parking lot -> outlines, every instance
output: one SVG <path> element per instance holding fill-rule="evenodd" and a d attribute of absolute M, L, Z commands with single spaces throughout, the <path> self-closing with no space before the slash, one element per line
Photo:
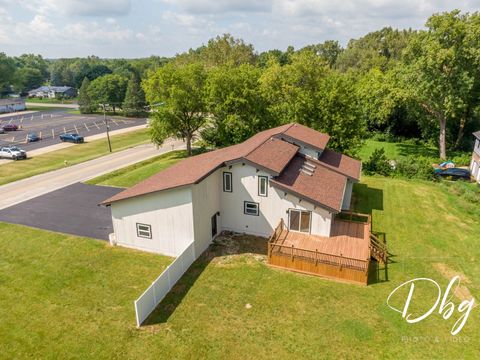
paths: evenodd
<path fill-rule="evenodd" d="M 7 124 L 15 124 L 20 128 L 16 131 L 10 131 L 0 135 L 0 147 L 14 145 L 19 146 L 27 151 L 44 147 L 61 142 L 58 136 L 63 133 L 77 133 L 85 137 L 106 132 L 106 125 L 102 115 L 75 115 L 67 113 L 65 110 L 41 111 L 31 114 L 12 114 L 12 116 L 0 118 L 0 128 Z M 107 121 L 110 131 L 141 125 L 146 123 L 146 119 L 139 119 L 107 116 Z M 27 143 L 26 140 L 28 133 L 36 133 L 41 139 L 40 141 Z"/>
<path fill-rule="evenodd" d="M 104 240 L 108 240 L 108 235 L 113 232 L 113 228 L 110 209 L 96 205 L 124 189 L 77 183 L 10 207 L 0 211 L 0 221 L 5 222 L 24 225 L 41 229 Z"/>

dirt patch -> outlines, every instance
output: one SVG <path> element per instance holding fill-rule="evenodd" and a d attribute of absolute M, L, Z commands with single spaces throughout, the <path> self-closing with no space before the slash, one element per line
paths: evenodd
<path fill-rule="evenodd" d="M 459 276 L 461 281 L 459 286 L 455 289 L 454 294 L 458 299 L 462 300 L 469 300 L 473 298 L 472 294 L 470 292 L 467 287 L 462 284 L 471 284 L 470 280 L 467 276 L 462 273 L 451 268 L 447 265 L 443 263 L 435 263 L 433 265 L 436 270 L 442 274 L 446 279 L 451 280 L 455 276 Z"/>
<path fill-rule="evenodd" d="M 221 264 L 229 264 L 235 259 L 241 257 L 248 261 L 259 262 L 266 262 L 267 248 L 267 238 L 229 232 L 224 232 L 217 236 L 208 250 L 209 254 L 214 262 Z"/>

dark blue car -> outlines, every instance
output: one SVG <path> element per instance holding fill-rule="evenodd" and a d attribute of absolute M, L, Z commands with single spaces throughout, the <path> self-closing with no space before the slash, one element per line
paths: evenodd
<path fill-rule="evenodd" d="M 436 169 L 435 172 L 436 175 L 445 178 L 452 180 L 456 180 L 460 179 L 465 180 L 470 180 L 471 178 L 470 172 L 468 169 L 458 168 L 448 168 L 444 170 L 440 169 Z"/>
<path fill-rule="evenodd" d="M 35 133 L 29 133 L 27 136 L 27 142 L 35 142 L 40 140 L 39 136 Z"/>
<path fill-rule="evenodd" d="M 67 134 L 63 134 L 59 135 L 60 140 L 63 142 L 82 143 L 84 142 L 84 137 L 80 136 L 79 134 L 73 133 L 65 133 Z"/>

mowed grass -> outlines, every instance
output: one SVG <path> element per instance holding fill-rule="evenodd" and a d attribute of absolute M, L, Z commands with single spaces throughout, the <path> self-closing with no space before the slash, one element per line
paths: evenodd
<path fill-rule="evenodd" d="M 384 148 L 387 159 L 397 159 L 408 156 L 421 156 L 433 158 L 438 158 L 439 155 L 436 147 L 430 145 L 420 144 L 422 143 L 416 144 L 412 142 L 394 142 L 380 141 L 369 139 L 367 139 L 358 153 L 359 158 L 363 161 L 367 161 L 375 149 Z"/>
<path fill-rule="evenodd" d="M 180 150 L 176 151 L 173 151 L 129 166 L 87 181 L 88 184 L 97 185 L 123 187 L 130 187 L 145 179 L 174 164 L 183 159 L 187 156 L 187 152 L 184 150 Z"/>
<path fill-rule="evenodd" d="M 0 166 L 0 185 L 65 167 L 65 161 L 67 161 L 69 166 L 83 162 L 109 154 L 107 139 L 101 139 L 90 142 L 76 145 L 60 150 L 55 151 L 24 160 L 9 163 Z M 112 148 L 114 152 L 119 151 L 141 144 L 148 143 L 150 140 L 148 130 L 145 129 L 117 135 L 111 137 Z"/>
<path fill-rule="evenodd" d="M 135 314 L 133 302 L 151 282 L 173 260 L 167 257 L 110 246 L 105 242 L 48 232 L 10 224 L 0 223 L 0 245 L 2 249 L 0 256 L 0 357 L 4 359 L 11 358 L 35 359 L 46 358 L 54 359 L 77 358 L 106 358 L 121 357 L 123 345 L 134 340 L 141 341 L 134 322 Z"/>
<path fill-rule="evenodd" d="M 480 208 L 443 190 L 435 183 L 366 177 L 355 189 L 356 210 L 373 213 L 373 230 L 385 233 L 392 256 L 387 281 L 385 271 L 381 270 L 377 281 L 365 287 L 337 282 L 267 267 L 264 255 L 251 255 L 242 250 L 230 256 L 217 245 L 194 264 L 141 329 L 136 329 L 132 302 L 161 271 L 166 262 L 164 258 L 129 250 L 109 247 L 100 242 L 2 224 L 0 228 L 1 237 L 0 270 L 0 353 L 7 358 L 42 358 L 217 359 L 234 358 L 307 359 L 330 358 L 368 359 L 379 358 L 389 359 L 480 358 L 480 340 L 478 336 L 479 308 L 474 308 L 462 332 L 455 337 L 450 335 L 451 328 L 460 315 L 456 310 L 450 319 L 444 321 L 437 311 L 420 323 L 408 324 L 384 303 L 390 292 L 403 282 L 420 277 L 433 278 L 445 290 L 450 278 L 437 269 L 437 263 L 467 277 L 464 283 L 475 298 L 480 296 L 478 259 L 480 255 L 478 244 Z M 411 306 L 418 314 L 434 305 L 437 295 L 433 288 L 418 284 Z M 393 304 L 401 309 L 404 299 L 395 298 Z M 458 306 L 460 299 L 455 296 L 451 300 Z"/>

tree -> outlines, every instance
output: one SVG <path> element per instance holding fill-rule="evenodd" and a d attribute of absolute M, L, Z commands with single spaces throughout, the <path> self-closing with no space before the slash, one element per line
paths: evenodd
<path fill-rule="evenodd" d="M 259 84 L 259 79 L 261 75 L 261 70 L 249 64 L 243 64 L 237 67 L 229 66 L 218 67 L 209 71 L 206 88 L 206 99 L 208 107 L 208 111 L 211 116 L 211 126 L 202 131 L 202 137 L 207 143 L 217 146 L 225 146 L 241 142 L 245 140 L 258 132 L 277 125 L 277 123 L 269 113 L 266 102 L 262 97 Z"/>
<path fill-rule="evenodd" d="M 22 94 L 24 94 L 30 90 L 40 87 L 44 81 L 44 77 L 41 72 L 41 71 L 35 68 L 25 67 L 24 68 L 20 68 L 16 70 L 15 76 L 14 85 L 15 90 Z"/>
<path fill-rule="evenodd" d="M 229 34 L 225 34 L 221 36 L 208 40 L 208 44 L 194 50 L 190 49 L 188 53 L 181 54 L 176 56 L 175 60 L 178 64 L 197 63 L 203 63 L 205 67 L 209 68 L 221 65 L 237 66 L 241 64 L 255 64 L 256 56 L 254 52 L 253 45 L 247 44 L 241 39 L 236 39 Z"/>
<path fill-rule="evenodd" d="M 327 62 L 332 69 L 335 65 L 338 57 L 343 51 L 343 49 L 340 45 L 338 41 L 328 40 L 323 43 L 314 45 L 308 45 L 299 51 L 311 51 L 313 52 Z"/>
<path fill-rule="evenodd" d="M 16 71 L 14 60 L 3 53 L 0 53 L 0 95 L 4 94 L 9 92 L 11 83 L 14 77 L 15 69 Z"/>
<path fill-rule="evenodd" d="M 92 81 L 89 87 L 89 91 L 88 92 L 94 104 L 108 105 L 112 108 L 114 115 L 116 112 L 116 108 L 122 104 L 124 100 L 126 91 L 127 81 L 124 77 L 114 74 L 107 74 Z"/>
<path fill-rule="evenodd" d="M 140 84 L 140 80 L 136 75 L 132 74 L 127 85 L 125 97 L 122 107 L 125 116 L 132 116 L 137 117 L 142 115 L 145 111 L 144 107 L 145 105 L 145 94 Z"/>
<path fill-rule="evenodd" d="M 411 43 L 406 54 L 407 71 L 405 85 L 414 95 L 421 107 L 437 122 L 439 130 L 439 154 L 441 159 L 446 159 L 447 139 L 448 141 L 447 126 L 452 123 L 458 124 L 459 131 L 455 142 L 452 138 L 453 143 L 459 144 L 461 140 L 466 123 L 472 120 L 471 114 L 478 111 L 479 103 L 478 93 L 480 77 L 478 49 L 480 48 L 480 17 L 478 13 L 461 15 L 460 11 L 456 10 L 448 13 L 433 15 L 427 22 L 428 31 L 421 32 Z"/>
<path fill-rule="evenodd" d="M 205 123 L 206 118 L 205 89 L 206 74 L 203 65 L 199 64 L 190 64 L 177 66 L 173 64 L 168 64 L 149 74 L 148 78 L 143 82 L 143 86 L 147 100 L 152 106 L 152 118 L 150 124 L 151 137 L 153 142 L 160 145 L 170 136 L 180 137 L 186 140 L 188 156 L 192 155 L 191 144 L 192 140 L 195 134 Z"/>
<path fill-rule="evenodd" d="M 80 113 L 85 114 L 89 114 L 93 112 L 95 108 L 89 93 L 90 84 L 90 80 L 86 77 L 85 77 L 79 90 L 78 101 L 78 102 Z"/>
<path fill-rule="evenodd" d="M 346 74 L 330 69 L 327 63 L 312 51 L 301 51 L 291 55 L 292 63 L 282 67 L 278 64 L 273 64 L 265 70 L 260 80 L 262 96 L 268 101 L 268 108 L 272 115 L 282 123 L 296 122 L 330 134 L 331 140 L 328 145 L 334 149 L 353 154 L 364 136 L 365 125 L 358 113 L 357 102 L 355 96 L 355 79 Z"/>

